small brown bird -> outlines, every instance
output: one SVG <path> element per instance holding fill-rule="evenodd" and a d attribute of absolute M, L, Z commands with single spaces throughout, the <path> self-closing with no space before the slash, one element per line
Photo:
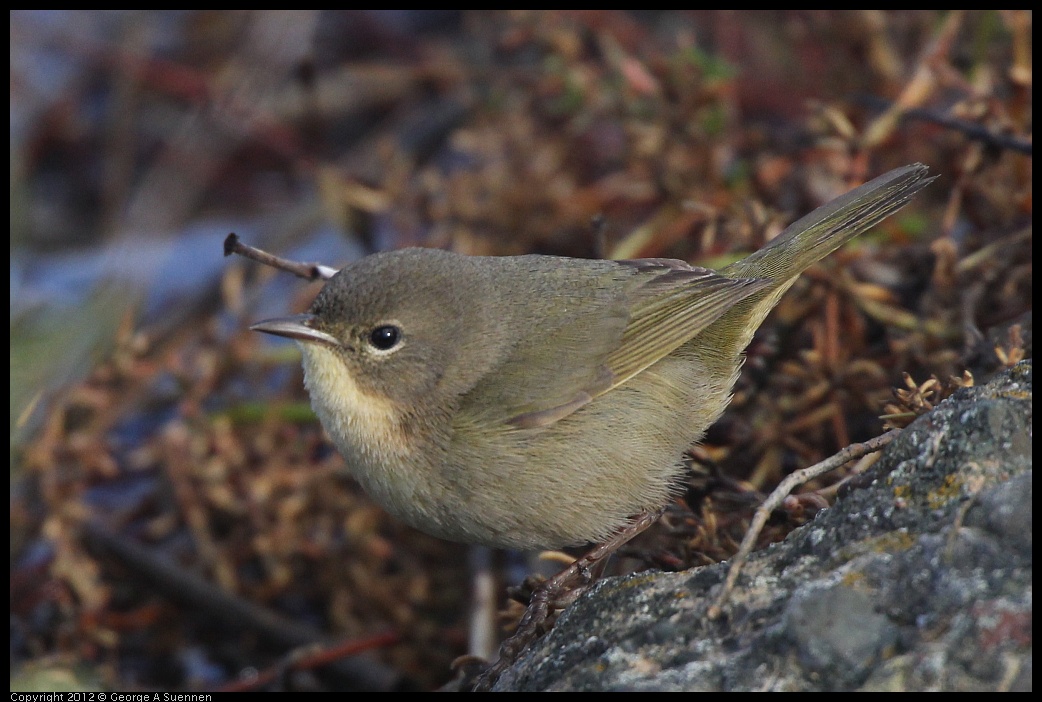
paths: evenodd
<path fill-rule="evenodd" d="M 764 248 L 718 272 L 667 259 L 587 260 L 546 256 L 468 257 L 440 250 L 410 249 L 372 255 L 345 267 L 328 281 L 307 314 L 259 322 L 252 329 L 295 339 L 301 347 L 305 381 L 316 413 L 364 489 L 388 511 L 422 531 L 451 540 L 522 549 L 557 547 L 604 540 L 639 513 L 656 510 L 671 498 L 682 472 L 681 456 L 724 411 L 743 360 L 743 351 L 766 316 L 802 271 L 904 205 L 931 180 L 924 165 L 898 168 L 842 196 L 796 222 Z"/>

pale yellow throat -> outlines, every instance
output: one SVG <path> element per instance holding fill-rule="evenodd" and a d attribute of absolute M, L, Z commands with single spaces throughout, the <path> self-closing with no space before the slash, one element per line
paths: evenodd
<path fill-rule="evenodd" d="M 411 452 L 401 431 L 397 430 L 400 422 L 400 413 L 387 398 L 362 390 L 351 375 L 343 361 L 330 348 L 311 342 L 297 341 L 301 349 L 305 385 L 309 392 L 314 411 L 345 457 L 353 457 L 365 460 L 377 460 L 388 451 L 391 455 L 404 456 Z"/>

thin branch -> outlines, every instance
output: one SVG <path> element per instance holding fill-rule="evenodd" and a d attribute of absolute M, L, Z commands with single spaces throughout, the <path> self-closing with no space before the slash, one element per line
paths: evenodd
<path fill-rule="evenodd" d="M 236 254 L 280 270 L 286 271 L 310 281 L 319 280 L 328 280 L 336 274 L 337 270 L 318 263 L 306 263 L 291 261 L 243 243 L 235 233 L 229 233 L 224 242 L 224 256 Z"/>
<path fill-rule="evenodd" d="M 716 600 L 709 608 L 708 615 L 711 620 L 719 617 L 741 571 L 749 557 L 763 528 L 774 509 L 778 508 L 795 489 L 815 478 L 838 468 L 850 461 L 880 450 L 896 438 L 902 431 L 896 429 L 862 443 L 850 445 L 829 458 L 807 468 L 795 472 L 786 477 L 764 501 L 756 511 L 739 549 L 732 559 L 726 579 Z"/>
<path fill-rule="evenodd" d="M 184 604 L 187 611 L 216 627 L 250 632 L 277 646 L 296 649 L 331 645 L 322 632 L 238 597 L 195 575 L 172 561 L 111 531 L 97 522 L 87 521 L 82 526 L 82 537 L 90 548 L 118 561 L 135 576 L 151 584 L 160 594 Z M 349 658 L 332 661 L 328 668 L 340 677 L 341 683 L 359 689 L 391 690 L 400 686 L 403 678 L 398 672 L 371 658 Z"/>
<path fill-rule="evenodd" d="M 930 108 L 910 108 L 900 112 L 900 121 L 920 121 L 938 125 L 961 133 L 971 140 L 978 141 L 990 147 L 1014 151 L 1028 156 L 1032 155 L 1032 142 L 1015 136 L 993 132 L 986 127 L 970 121 L 952 117 Z M 855 101 L 874 109 L 889 109 L 892 103 L 882 98 L 872 95 L 857 95 Z"/>

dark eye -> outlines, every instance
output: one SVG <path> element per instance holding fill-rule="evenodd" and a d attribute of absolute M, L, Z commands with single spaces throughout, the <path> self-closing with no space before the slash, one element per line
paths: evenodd
<path fill-rule="evenodd" d="M 398 344 L 402 336 L 402 332 L 397 326 L 389 325 L 385 325 L 376 328 L 369 334 L 369 341 L 376 349 L 385 351 L 391 349 Z"/>

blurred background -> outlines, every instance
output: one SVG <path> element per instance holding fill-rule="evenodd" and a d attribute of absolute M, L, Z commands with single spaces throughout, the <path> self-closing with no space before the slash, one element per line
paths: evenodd
<path fill-rule="evenodd" d="M 671 257 L 717 268 L 760 247 L 795 218 L 890 168 L 921 160 L 942 177 L 903 211 L 806 274 L 757 335 L 730 410 L 692 454 L 692 483 L 665 521 L 618 560 L 616 568 L 684 568 L 729 557 L 759 497 L 785 475 L 847 445 L 903 423 L 972 377 L 980 381 L 1031 353 L 1031 13 L 1022 11 L 532 12 L 385 11 L 293 12 L 17 12 L 11 12 L 11 689 L 213 690 L 246 687 L 433 689 L 452 679 L 451 660 L 469 652 L 488 656 L 503 607 L 507 623 L 520 611 L 501 594 L 533 567 L 517 554 L 486 554 L 414 533 L 368 502 L 324 436 L 303 393 L 296 347 L 245 331 L 252 320 L 303 311 L 321 286 L 222 253 L 226 234 L 287 257 L 335 266 L 371 252 L 409 246 L 440 247 L 471 254 L 547 253 L 583 257 Z M 315 665 L 286 666 L 287 657 L 309 643 L 331 652 Z M 791 515 L 764 537 L 773 540 L 810 515 Z M 918 389 L 935 376 L 937 385 L 895 403 L 893 388 Z M 808 487 L 826 505 L 835 479 Z"/>

